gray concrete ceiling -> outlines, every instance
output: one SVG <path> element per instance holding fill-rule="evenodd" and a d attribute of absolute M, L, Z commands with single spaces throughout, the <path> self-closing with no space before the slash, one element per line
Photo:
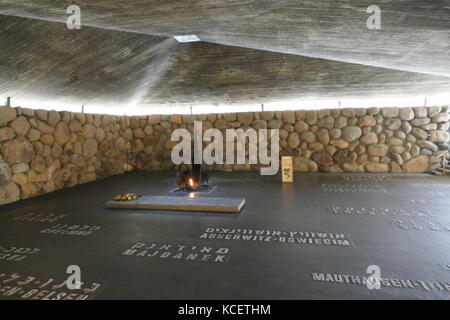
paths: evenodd
<path fill-rule="evenodd" d="M 66 7 L 71 3 L 79 5 L 82 11 L 82 23 L 85 25 L 153 35 L 168 36 L 183 34 L 199 34 L 203 40 L 227 45 L 249 47 L 255 49 L 281 52 L 408 71 L 450 76 L 450 0 L 303 0 L 189 0 L 80 0 L 72 1 L 50 0 L 0 0 L 0 13 L 5 14 L 63 22 L 67 20 Z M 368 16 L 366 8 L 374 4 L 380 5 L 382 16 L 382 30 L 368 30 L 366 23 Z"/>
<path fill-rule="evenodd" d="M 51 99 L 59 103 L 117 103 L 147 105 L 157 104 L 228 103 L 242 103 L 290 100 L 295 99 L 347 98 L 377 96 L 426 95 L 450 92 L 450 0 L 404 1 L 382 0 L 376 1 L 382 11 L 382 30 L 368 30 L 366 26 L 366 7 L 376 3 L 372 0 L 304 0 L 227 0 L 101 0 L 97 1 L 17 0 L 0 0 L 0 59 L 0 95 L 23 96 L 34 98 Z M 79 5 L 82 11 L 82 30 L 67 30 L 63 24 L 67 18 L 66 7 L 73 3 Z M 205 43 L 178 44 L 170 37 L 185 34 L 197 34 Z"/>
<path fill-rule="evenodd" d="M 41 101 L 48 101 L 52 104 L 75 104 L 126 105 L 133 102 L 136 93 L 142 90 L 146 90 L 149 83 L 149 75 L 155 76 L 160 72 L 169 56 L 174 52 L 179 44 L 175 39 L 90 28 L 85 28 L 75 31 L 69 30 L 60 24 L 12 17 L 0 16 L 0 94 L 18 99 Z"/>
<path fill-rule="evenodd" d="M 170 66 L 162 76 L 142 98 L 140 104 L 184 103 L 188 104 L 193 101 L 206 104 L 210 102 L 219 103 L 249 102 L 262 103 L 300 99 L 310 100 L 321 99 L 347 99 L 379 97 L 396 97 L 420 95 L 424 97 L 450 91 L 450 78 L 339 62 L 328 60 L 228 46 L 199 42 L 182 45 L 166 62 Z"/>

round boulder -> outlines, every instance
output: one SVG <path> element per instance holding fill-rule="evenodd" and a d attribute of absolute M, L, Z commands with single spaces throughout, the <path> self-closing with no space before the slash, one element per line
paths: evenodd
<path fill-rule="evenodd" d="M 358 139 L 362 134 L 362 132 L 360 128 L 356 126 L 349 126 L 342 129 L 342 138 L 347 141 L 350 142 Z"/>
<path fill-rule="evenodd" d="M 5 128 L 0 128 L 0 142 L 10 140 L 14 138 L 15 137 L 15 133 L 14 130 L 8 127 L 3 127 Z"/>
<path fill-rule="evenodd" d="M 4 126 L 9 122 L 15 119 L 17 114 L 15 109 L 8 107 L 0 107 L 0 127 L 3 126 Z"/>
<path fill-rule="evenodd" d="M 88 138 L 93 138 L 96 133 L 96 129 L 93 125 L 89 124 L 85 124 L 83 127 L 82 131 L 85 138 L 90 139 Z"/>
<path fill-rule="evenodd" d="M 285 111 L 283 112 L 282 113 L 282 118 L 283 122 L 291 124 L 294 124 L 296 120 L 295 112 L 293 111 Z"/>
<path fill-rule="evenodd" d="M 328 153 L 321 151 L 323 152 L 318 152 L 314 153 L 311 155 L 311 159 L 317 163 L 317 164 L 325 166 L 328 166 L 333 164 L 333 159 Z"/>
<path fill-rule="evenodd" d="M 55 125 L 61 120 L 61 116 L 59 112 L 55 111 L 50 111 L 48 114 L 48 116 L 47 123 L 51 125 Z"/>
<path fill-rule="evenodd" d="M 362 117 L 359 119 L 359 126 L 363 127 L 368 126 L 368 127 L 372 127 L 376 125 L 376 121 L 374 117 L 371 115 L 367 115 Z"/>
<path fill-rule="evenodd" d="M 20 190 L 18 186 L 14 183 L 12 182 L 6 186 L 2 187 L 0 187 L 0 205 L 4 205 L 10 203 L 20 200 Z"/>
<path fill-rule="evenodd" d="M 449 141 L 449 133 L 445 131 L 434 130 L 430 132 L 429 140 L 432 142 L 441 143 L 445 143 Z"/>
<path fill-rule="evenodd" d="M 33 129 L 30 129 L 27 135 L 28 140 L 30 140 L 32 142 L 38 141 L 41 135 L 40 131 L 36 130 L 38 129 L 31 128 Z"/>
<path fill-rule="evenodd" d="M 237 115 L 238 121 L 245 125 L 250 125 L 253 121 L 253 114 L 252 112 L 248 112 L 246 113 L 238 113 Z"/>
<path fill-rule="evenodd" d="M 403 108 L 399 109 L 399 116 L 400 120 L 407 121 L 409 121 L 413 119 L 415 115 L 413 109 L 411 108 Z"/>
<path fill-rule="evenodd" d="M 71 133 L 69 127 L 66 123 L 62 122 L 57 124 L 54 135 L 56 142 L 61 146 L 62 146 L 71 140 Z"/>
<path fill-rule="evenodd" d="M 12 172 L 12 171 L 7 163 L 3 162 L 0 162 L 0 187 L 2 187 L 6 186 L 11 182 Z"/>
<path fill-rule="evenodd" d="M 316 123 L 318 119 L 317 111 L 314 111 L 310 110 L 305 112 L 305 121 L 310 125 L 312 125 Z"/>
<path fill-rule="evenodd" d="M 388 164 L 378 163 L 369 163 L 365 165 L 367 172 L 374 173 L 385 173 L 389 172 L 389 168 Z"/>
<path fill-rule="evenodd" d="M 297 133 L 295 132 L 291 133 L 290 133 L 287 141 L 290 148 L 293 149 L 297 147 L 300 143 L 300 139 Z"/>
<path fill-rule="evenodd" d="M 33 146 L 27 139 L 21 137 L 11 140 L 1 146 L 1 153 L 5 161 L 10 164 L 19 163 L 29 163 L 32 159 L 35 153 Z"/>
<path fill-rule="evenodd" d="M 83 156 L 88 157 L 92 156 L 96 154 L 98 149 L 98 144 L 96 140 L 94 139 L 86 139 L 84 143 L 83 144 Z"/>
<path fill-rule="evenodd" d="M 129 150 L 133 153 L 139 152 L 144 150 L 145 149 L 145 145 L 143 143 L 140 139 L 135 139 L 137 140 L 133 140 L 131 144 L 131 150 Z"/>
<path fill-rule="evenodd" d="M 389 149 L 389 146 L 388 146 L 384 144 L 373 144 L 368 147 L 368 155 L 370 156 L 377 157 L 381 157 L 385 156 Z"/>
<path fill-rule="evenodd" d="M 330 136 L 328 130 L 327 130 L 323 128 L 321 129 L 319 129 L 316 133 L 317 138 L 322 144 L 326 145 L 328 144 L 330 140 Z"/>
<path fill-rule="evenodd" d="M 301 133 L 307 131 L 309 129 L 309 125 L 307 123 L 302 120 L 295 122 L 295 131 L 299 133 Z"/>
<path fill-rule="evenodd" d="M 385 127 L 390 130 L 395 130 L 399 129 L 402 123 L 400 119 L 396 118 L 390 118 L 385 120 Z"/>
<path fill-rule="evenodd" d="M 403 166 L 403 170 L 406 172 L 413 173 L 417 173 L 424 172 L 428 169 L 429 163 L 429 157 L 426 155 L 422 155 L 415 158 L 413 158 L 407 161 Z"/>
<path fill-rule="evenodd" d="M 11 122 L 10 127 L 14 130 L 17 135 L 25 136 L 30 128 L 30 124 L 27 119 L 26 117 L 22 116 L 18 117 L 18 118 Z"/>
<path fill-rule="evenodd" d="M 254 120 L 252 123 L 252 127 L 256 130 L 265 129 L 267 128 L 267 121 L 263 120 Z M 217 125 L 217 120 L 216 123 Z"/>
<path fill-rule="evenodd" d="M 368 132 L 368 133 L 361 137 L 361 143 L 368 145 L 370 144 L 374 144 L 378 143 L 378 135 L 374 132 Z"/>
<path fill-rule="evenodd" d="M 307 142 L 308 143 L 314 142 L 315 141 L 315 137 L 314 133 L 307 131 L 308 132 L 304 132 L 301 134 L 301 138 L 302 140 Z"/>

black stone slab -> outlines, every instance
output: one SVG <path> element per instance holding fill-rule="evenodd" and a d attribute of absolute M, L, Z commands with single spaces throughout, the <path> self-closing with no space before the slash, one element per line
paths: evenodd
<path fill-rule="evenodd" d="M 239 215 L 189 212 L 120 210 L 108 209 L 103 205 L 115 194 L 132 193 L 173 197 L 173 173 L 153 173 L 132 173 L 60 191 L 0 208 L 0 299 L 18 298 L 52 278 L 59 284 L 70 275 L 65 273 L 68 266 L 77 265 L 81 268 L 82 280 L 92 292 L 97 282 L 102 285 L 88 297 L 96 299 L 429 299 L 450 299 L 450 293 L 443 284 L 450 282 L 450 232 L 446 229 L 450 224 L 450 182 L 448 177 L 423 175 L 388 175 L 295 174 L 295 184 L 282 184 L 279 177 L 263 177 L 256 173 L 212 173 L 211 184 L 219 186 L 207 196 L 246 198 L 246 205 Z M 370 276 L 366 271 L 369 265 L 379 265 L 382 278 L 388 279 L 380 290 L 370 290 L 364 285 L 356 283 L 362 278 Z M 23 285 L 25 293 L 6 296 L 5 292 L 25 281 L 27 276 L 36 277 L 30 284 Z M 5 253 L 13 247 L 20 252 L 30 249 L 22 260 L 6 260 Z M 14 272 L 22 278 L 4 282 Z M 436 282 L 425 289 L 419 281 Z M 186 259 L 191 253 L 197 253 L 196 259 Z M 72 292 L 62 286 L 59 291 Z"/>
<path fill-rule="evenodd" d="M 200 197 L 192 195 L 194 196 L 176 197 L 178 196 L 143 196 L 138 199 L 129 201 L 108 201 L 105 205 L 106 208 L 113 209 L 126 209 L 149 210 L 187 211 L 206 212 L 237 213 L 239 213 L 245 204 L 245 199 L 241 198 L 211 197 Z"/>

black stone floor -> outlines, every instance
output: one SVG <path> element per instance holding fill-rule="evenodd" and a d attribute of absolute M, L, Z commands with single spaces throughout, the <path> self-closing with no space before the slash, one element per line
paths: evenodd
<path fill-rule="evenodd" d="M 298 299 L 450 299 L 450 178 L 424 175 L 296 174 L 294 184 L 282 184 L 277 177 L 266 177 L 248 173 L 212 173 L 211 184 L 218 186 L 212 193 L 203 196 L 245 197 L 248 202 L 240 214 L 173 212 L 104 209 L 102 205 L 116 194 L 131 192 L 149 195 L 168 195 L 173 188 L 174 174 L 166 173 L 131 173 L 61 191 L 0 208 L 0 299 Z M 82 290 L 69 290 L 63 281 L 71 275 L 65 272 L 69 265 L 80 266 Z M 371 265 L 379 266 L 381 274 L 381 288 L 369 290 L 363 277 L 368 277 L 367 268 Z"/>

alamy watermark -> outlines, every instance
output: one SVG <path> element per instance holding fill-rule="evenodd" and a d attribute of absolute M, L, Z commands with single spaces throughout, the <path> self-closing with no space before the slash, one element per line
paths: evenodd
<path fill-rule="evenodd" d="M 368 7 L 366 12 L 370 15 L 366 23 L 368 29 L 371 30 L 380 30 L 381 28 L 381 8 L 377 5 L 372 5 Z"/>
<path fill-rule="evenodd" d="M 246 164 L 246 143 L 248 138 L 248 164 L 259 164 L 267 167 L 261 167 L 261 175 L 274 175 L 278 173 L 279 167 L 279 129 L 273 129 L 270 130 L 264 129 L 255 130 L 251 128 L 245 131 L 242 129 L 227 129 L 225 134 L 226 138 L 224 147 L 224 138 L 222 132 L 218 129 L 213 128 L 206 130 L 202 135 L 202 121 L 194 121 L 194 139 L 188 130 L 180 128 L 173 131 L 171 137 L 171 141 L 181 141 L 173 147 L 171 155 L 172 162 L 176 165 L 185 164 L 192 164 L 192 151 L 194 156 L 194 164 L 200 164 L 204 163 L 208 165 L 217 164 Z M 203 150 L 203 141 L 210 142 Z M 270 156 L 268 148 L 268 140 L 270 140 Z"/>
<path fill-rule="evenodd" d="M 371 275 L 366 279 L 366 285 L 369 290 L 377 289 L 381 289 L 381 268 L 377 265 L 371 265 L 367 267 L 366 273 Z"/>
<path fill-rule="evenodd" d="M 67 267 L 66 273 L 70 275 L 67 279 L 66 281 L 67 287 L 69 290 L 77 290 L 81 289 L 82 282 L 81 281 L 81 268 L 77 265 L 71 265 Z"/>
<path fill-rule="evenodd" d="M 69 16 L 67 19 L 66 24 L 68 29 L 72 30 L 77 29 L 81 29 L 81 10 L 79 6 L 75 5 L 70 5 L 67 9 L 66 11 Z"/>

